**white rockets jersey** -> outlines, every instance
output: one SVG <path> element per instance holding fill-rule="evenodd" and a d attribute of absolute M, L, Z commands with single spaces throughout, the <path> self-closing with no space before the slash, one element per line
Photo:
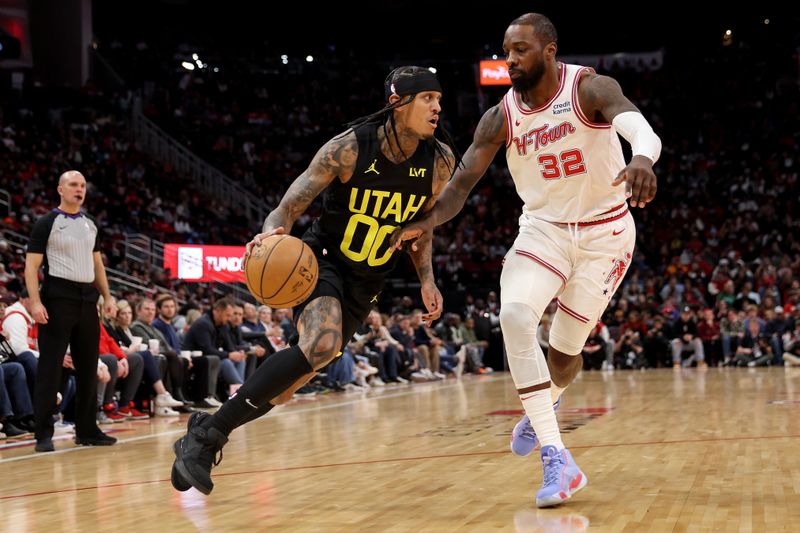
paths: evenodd
<path fill-rule="evenodd" d="M 560 63 L 560 83 L 553 97 L 541 107 L 532 110 L 522 102 L 512 87 L 503 98 L 502 103 L 506 118 L 506 151 L 507 163 L 518 193 L 524 203 L 522 223 L 526 217 L 533 217 L 551 222 L 571 223 L 576 222 L 594 222 L 613 217 L 627 208 L 624 183 L 615 188 L 611 184 L 625 165 L 623 154 L 617 133 L 610 125 L 593 123 L 579 110 L 577 90 L 579 77 L 594 70 L 585 67 Z"/>

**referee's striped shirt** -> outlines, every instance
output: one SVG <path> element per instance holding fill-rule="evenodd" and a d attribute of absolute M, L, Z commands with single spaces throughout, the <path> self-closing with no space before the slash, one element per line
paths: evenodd
<path fill-rule="evenodd" d="M 99 231 L 94 219 L 82 213 L 70 214 L 56 208 L 36 221 L 28 245 L 27 252 L 44 254 L 45 284 L 50 276 L 80 283 L 92 283 L 95 279 L 93 252 L 99 251 Z"/>

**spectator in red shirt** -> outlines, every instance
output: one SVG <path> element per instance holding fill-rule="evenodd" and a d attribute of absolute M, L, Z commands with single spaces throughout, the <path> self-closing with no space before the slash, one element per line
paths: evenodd
<path fill-rule="evenodd" d="M 111 378 L 109 382 L 98 387 L 98 401 L 102 406 L 102 412 L 99 416 L 99 421 L 105 423 L 123 421 L 127 418 L 139 419 L 150 418 L 147 414 L 141 412 L 134 408 L 132 400 L 141 382 L 144 369 L 143 360 L 140 354 L 136 353 L 125 354 L 115 340 L 109 335 L 101 321 L 100 326 L 99 357 L 108 367 Z M 114 396 L 115 386 L 118 379 L 122 380 L 121 393 L 118 406 L 114 402 Z"/>

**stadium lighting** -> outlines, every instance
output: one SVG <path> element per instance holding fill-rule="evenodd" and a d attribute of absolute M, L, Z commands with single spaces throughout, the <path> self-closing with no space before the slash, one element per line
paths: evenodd
<path fill-rule="evenodd" d="M 764 19 L 764 24 L 767 25 L 770 23 L 770 19 L 766 18 L 768 19 Z"/>
<path fill-rule="evenodd" d="M 200 58 L 199 57 L 197 53 L 193 53 L 192 55 L 192 59 L 195 61 L 196 61 Z"/>
<path fill-rule="evenodd" d="M 498 58 L 497 54 L 493 54 L 492 57 L 493 60 L 497 60 Z"/>
<path fill-rule="evenodd" d="M 314 61 L 314 59 L 312 55 L 307 55 L 306 57 L 306 61 L 309 62 L 309 63 Z"/>
<path fill-rule="evenodd" d="M 732 31 L 729 29 L 730 30 L 726 30 L 725 35 L 726 37 L 730 37 L 732 35 Z"/>
<path fill-rule="evenodd" d="M 181 64 L 183 68 L 189 71 L 191 71 L 195 70 L 195 66 L 193 63 L 186 61 L 185 61 L 181 63 Z"/>
<path fill-rule="evenodd" d="M 434 67 L 429 67 L 429 71 L 435 74 L 436 72 L 437 74 L 437 69 Z"/>

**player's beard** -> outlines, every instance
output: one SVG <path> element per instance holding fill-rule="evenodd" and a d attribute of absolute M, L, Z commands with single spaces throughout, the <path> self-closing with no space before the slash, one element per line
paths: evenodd
<path fill-rule="evenodd" d="M 540 61 L 529 74 L 522 71 L 522 75 L 516 78 L 511 80 L 513 89 L 518 92 L 525 92 L 535 87 L 542 78 L 545 72 L 545 65 L 544 61 Z"/>

